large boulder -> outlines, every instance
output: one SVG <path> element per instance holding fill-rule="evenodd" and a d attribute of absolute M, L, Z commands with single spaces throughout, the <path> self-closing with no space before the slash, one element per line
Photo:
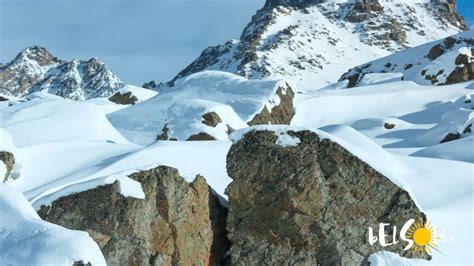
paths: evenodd
<path fill-rule="evenodd" d="M 195 180 L 191 183 L 186 182 L 174 168 L 161 166 L 154 169 L 137 173 L 129 177 L 141 182 L 145 195 L 145 200 L 125 197 L 118 192 L 118 182 L 108 185 L 60 198 L 53 202 L 51 206 L 42 206 L 39 213 L 42 218 L 48 221 L 59 224 L 68 228 L 87 231 L 99 245 L 109 265 L 195 265 L 215 265 L 219 262 L 230 246 L 226 234 L 225 223 L 227 212 L 202 176 L 197 176 Z"/>
<path fill-rule="evenodd" d="M 426 220 L 425 216 L 417 207 L 408 193 L 397 186 L 370 166 L 333 141 L 319 138 L 317 134 L 311 131 L 287 131 L 277 137 L 273 131 L 261 129 L 251 130 L 238 140 L 236 136 L 243 132 L 234 133 L 234 143 L 227 156 L 227 172 L 233 180 L 226 190 L 229 200 L 229 211 L 227 223 L 231 245 L 231 262 L 237 265 L 354 265 L 367 264 L 367 258 L 370 254 L 380 250 L 391 251 L 407 256 L 403 251 L 403 244 L 384 247 L 368 244 L 368 227 L 378 229 L 380 223 L 389 223 L 400 228 L 410 219 Z"/>

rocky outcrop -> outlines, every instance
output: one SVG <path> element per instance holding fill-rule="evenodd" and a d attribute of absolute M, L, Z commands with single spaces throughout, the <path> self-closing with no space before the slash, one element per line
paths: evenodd
<path fill-rule="evenodd" d="M 147 82 L 142 85 L 142 88 L 150 89 L 153 90 L 157 88 L 157 85 L 155 81 L 154 80 L 150 80 L 152 81 Z"/>
<path fill-rule="evenodd" d="M 133 95 L 131 91 L 126 92 L 122 94 L 120 91 L 119 91 L 110 97 L 109 98 L 110 101 L 118 104 L 125 105 L 133 105 L 139 101 L 137 97 L 134 95 Z"/>
<path fill-rule="evenodd" d="M 416 82 L 421 85 L 446 85 L 459 83 L 474 80 L 474 32 L 472 29 L 463 33 L 442 39 L 430 44 L 423 45 L 406 50 L 353 68 L 341 76 L 340 81 L 347 80 L 347 87 L 350 88 L 363 85 L 362 81 L 365 75 L 375 73 L 384 73 L 403 74 L 404 80 Z"/>
<path fill-rule="evenodd" d="M 6 170 L 5 176 L 3 178 L 3 182 L 6 182 L 9 178 L 13 169 L 14 163 L 15 165 L 15 160 L 14 156 L 11 152 L 5 151 L 0 151 L 0 161 L 1 161 L 5 164 Z"/>
<path fill-rule="evenodd" d="M 216 138 L 207 133 L 203 132 L 200 132 L 200 133 L 192 135 L 186 140 L 189 141 L 207 141 L 216 140 Z"/>
<path fill-rule="evenodd" d="M 367 239 L 368 227 L 378 228 L 379 223 L 389 223 L 401 228 L 405 222 L 412 218 L 425 220 L 425 215 L 419 211 L 409 194 L 394 184 L 367 164 L 356 157 L 336 143 L 326 139 L 321 139 L 312 131 L 287 131 L 287 137 L 299 139 L 299 144 L 279 146 L 274 132 L 267 130 L 254 130 L 249 132 L 232 146 L 227 157 L 227 172 L 233 180 L 226 190 L 229 200 L 228 229 L 231 242 L 231 262 L 236 265 L 356 265 L 367 264 L 366 260 L 369 254 L 382 250 L 391 251 L 407 256 L 403 251 L 404 245 L 394 245 L 383 248 L 379 245 L 369 245 Z"/>
<path fill-rule="evenodd" d="M 290 124 L 291 120 L 294 116 L 295 110 L 293 105 L 294 93 L 291 87 L 286 83 L 286 88 L 280 87 L 277 89 L 276 94 L 279 98 L 280 102 L 269 110 L 266 105 L 260 113 L 255 116 L 252 120 L 248 122 L 249 125 L 270 124 Z"/>
<path fill-rule="evenodd" d="M 452 141 L 457 140 L 461 138 L 461 134 L 458 132 L 454 133 L 448 133 L 440 142 L 440 144 Z"/>
<path fill-rule="evenodd" d="M 446 83 L 444 84 L 454 84 L 469 81 L 474 79 L 474 48 L 471 48 L 471 55 L 461 54 L 458 55 L 455 60 L 456 68 L 450 73 L 446 79 Z"/>
<path fill-rule="evenodd" d="M 50 93 L 66 98 L 76 100 L 82 100 L 97 97 L 105 97 L 109 96 L 124 85 L 112 72 L 105 64 L 96 58 L 85 61 L 79 60 L 66 61 L 56 58 L 44 48 L 37 46 L 32 46 L 23 50 L 10 62 L 0 68 L 0 93 L 13 96 L 24 97 L 33 92 L 46 90 Z"/>
<path fill-rule="evenodd" d="M 208 126 L 212 127 L 216 127 L 218 124 L 222 122 L 222 120 L 216 112 L 211 112 L 207 113 L 202 116 L 203 120 L 202 123 Z"/>
<path fill-rule="evenodd" d="M 39 211 L 40 216 L 46 220 L 68 228 L 87 231 L 99 245 L 109 265 L 217 265 L 230 246 L 226 236 L 225 223 L 227 212 L 202 176 L 197 176 L 195 180 L 191 183 L 186 182 L 174 168 L 161 166 L 154 169 L 133 174 L 129 177 L 140 182 L 145 193 L 145 199 L 140 199 L 124 197 L 118 191 L 120 185 L 116 182 L 112 184 L 60 198 L 53 202 L 51 206 L 43 206 Z"/>

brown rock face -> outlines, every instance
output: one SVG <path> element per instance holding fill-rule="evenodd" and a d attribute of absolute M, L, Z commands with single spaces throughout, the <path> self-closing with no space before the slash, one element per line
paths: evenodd
<path fill-rule="evenodd" d="M 460 133 L 456 132 L 457 133 L 448 133 L 440 142 L 440 143 L 444 143 L 456 140 L 461 138 L 461 137 Z"/>
<path fill-rule="evenodd" d="M 205 141 L 216 140 L 216 138 L 207 133 L 203 132 L 200 132 L 200 133 L 192 135 L 186 140 L 189 141 Z"/>
<path fill-rule="evenodd" d="M 290 124 L 295 112 L 293 104 L 294 93 L 291 87 L 287 83 L 285 88 L 279 87 L 276 92 L 276 93 L 280 99 L 280 103 L 269 110 L 265 106 L 259 115 L 258 113 L 248 124 L 250 125 L 269 124 Z"/>
<path fill-rule="evenodd" d="M 407 256 L 403 252 L 406 243 L 394 245 L 383 248 L 377 244 L 372 246 L 368 242 L 368 226 L 377 230 L 380 222 L 395 224 L 399 230 L 408 219 L 425 220 L 425 215 L 419 211 L 407 192 L 401 189 L 368 165 L 334 142 L 320 139 L 313 131 L 287 131 L 290 136 L 299 138 L 301 142 L 296 146 L 281 147 L 275 144 L 277 138 L 272 131 L 254 131 L 246 134 L 243 139 L 232 145 L 227 157 L 227 171 L 233 180 L 225 192 L 229 197 L 228 231 L 231 242 L 231 261 L 235 265 L 356 265 L 367 264 L 367 258 L 371 253 L 383 250 L 395 252 Z"/>
<path fill-rule="evenodd" d="M 428 59 L 433 60 L 437 58 L 442 55 L 445 51 L 444 47 L 440 44 L 436 44 L 438 45 L 433 46 L 428 53 L 427 57 Z"/>
<path fill-rule="evenodd" d="M 15 163 L 15 159 L 13 154 L 10 152 L 4 151 L 0 151 L 0 161 L 2 161 L 5 165 L 7 170 L 5 175 L 3 178 L 3 182 L 6 182 L 10 176 L 12 170 Z"/>
<path fill-rule="evenodd" d="M 137 101 L 138 103 L 138 99 L 136 96 L 132 95 L 132 91 L 131 93 L 130 91 L 123 94 L 119 92 L 117 92 L 109 98 L 110 101 L 118 104 L 127 105 L 134 105 Z"/>
<path fill-rule="evenodd" d="M 211 127 L 216 127 L 217 125 L 218 124 L 222 122 L 222 121 L 218 114 L 214 112 L 211 112 L 207 113 L 202 116 L 204 120 L 201 122 L 204 124 Z"/>
<path fill-rule="evenodd" d="M 375 12 L 379 12 L 383 10 L 383 8 L 377 0 L 357 0 L 354 8 L 355 9 L 359 11 L 369 13 L 373 11 Z"/>
<path fill-rule="evenodd" d="M 181 177 L 176 169 L 168 167 L 161 166 L 154 169 L 134 174 L 130 177 L 141 183 L 146 197 L 145 199 L 127 198 L 118 193 L 118 183 L 100 187 L 61 198 L 53 202 L 51 206 L 43 206 L 39 211 L 40 216 L 46 220 L 68 228 L 87 231 L 99 245 L 109 265 L 214 265 L 218 263 L 230 246 L 226 236 L 225 223 L 227 209 L 223 207 L 202 176 L 198 176 L 195 181 L 189 184 Z"/>

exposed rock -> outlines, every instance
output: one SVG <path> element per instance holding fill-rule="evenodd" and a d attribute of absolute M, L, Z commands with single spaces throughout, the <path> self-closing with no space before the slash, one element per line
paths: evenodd
<path fill-rule="evenodd" d="M 215 127 L 220 123 L 222 122 L 221 118 L 219 116 L 216 112 L 210 112 L 208 113 L 207 113 L 202 116 L 204 120 L 201 122 L 204 124 L 211 127 Z"/>
<path fill-rule="evenodd" d="M 368 227 L 378 228 L 379 223 L 383 222 L 400 227 L 411 218 L 426 220 L 425 215 L 419 211 L 407 192 L 399 188 L 382 175 L 339 145 L 327 139 L 322 140 L 312 131 L 287 131 L 289 136 L 298 138 L 301 142 L 296 146 L 283 147 L 275 144 L 277 138 L 273 132 L 265 130 L 261 131 L 252 130 L 232 146 L 227 157 L 227 172 L 233 180 L 226 190 L 229 197 L 228 231 L 231 242 L 231 260 L 234 265 L 355 265 L 367 264 L 366 258 L 372 253 L 382 250 L 395 252 L 408 257 L 403 251 L 404 245 L 394 245 L 382 248 L 379 244 L 371 246 L 367 242 Z"/>
<path fill-rule="evenodd" d="M 383 8 L 378 1 L 379 0 L 357 0 L 355 4 L 355 5 L 354 9 L 359 11 L 369 13 L 373 11 L 375 12 L 379 12 L 383 10 Z"/>
<path fill-rule="evenodd" d="M 293 104 L 294 93 L 291 87 L 287 83 L 285 88 L 279 87 L 276 92 L 276 94 L 280 99 L 279 104 L 275 106 L 269 111 L 265 105 L 262 111 L 258 114 L 248 123 L 249 125 L 270 124 L 290 124 L 292 118 L 293 118 L 295 111 Z"/>
<path fill-rule="evenodd" d="M 445 47 L 450 50 L 457 41 L 456 39 L 450 36 L 450 37 L 445 38 L 443 42 L 444 46 Z"/>
<path fill-rule="evenodd" d="M 127 198 L 118 193 L 119 186 L 118 182 L 90 190 L 63 197 L 53 202 L 51 206 L 42 206 L 38 213 L 44 219 L 68 228 L 87 231 L 99 245 L 109 265 L 217 265 L 230 246 L 226 236 L 225 223 L 227 211 L 221 204 L 202 176 L 198 176 L 192 183 L 187 183 L 174 168 L 161 166 L 154 169 L 137 173 L 129 176 L 141 183 L 145 194 L 146 199 Z"/>
<path fill-rule="evenodd" d="M 119 91 L 110 97 L 109 98 L 110 101 L 118 104 L 125 105 L 133 105 L 138 102 L 138 98 L 134 95 L 133 95 L 131 91 L 124 93 L 123 94 Z"/>
<path fill-rule="evenodd" d="M 384 122 L 384 128 L 387 129 L 391 129 L 395 128 L 395 124 L 390 123 L 386 122 L 385 124 Z"/>
<path fill-rule="evenodd" d="M 445 50 L 443 46 L 440 44 L 436 44 L 438 45 L 433 46 L 429 51 L 427 55 L 427 58 L 431 60 L 433 60 L 437 58 L 443 54 L 444 54 Z"/>
<path fill-rule="evenodd" d="M 465 64 L 461 67 L 457 67 L 450 73 L 446 79 L 446 83 L 444 84 L 454 84 L 467 81 L 472 80 L 474 79 L 474 62 L 470 62 L 472 63 Z"/>
<path fill-rule="evenodd" d="M 472 132 L 472 124 L 470 124 L 463 130 L 463 134 L 468 134 Z"/>
<path fill-rule="evenodd" d="M 9 99 L 2 96 L 0 96 L 0 101 L 8 101 Z"/>
<path fill-rule="evenodd" d="M 216 138 L 212 136 L 207 133 L 204 132 L 200 132 L 200 133 L 192 135 L 186 140 L 189 141 L 203 141 L 216 140 Z"/>
<path fill-rule="evenodd" d="M 152 81 L 147 82 L 142 85 L 142 88 L 151 89 L 152 89 L 152 90 L 157 88 L 157 85 L 154 80 L 150 80 Z"/>
<path fill-rule="evenodd" d="M 11 152 L 5 151 L 0 151 L 0 161 L 2 161 L 5 165 L 7 170 L 4 177 L 3 178 L 3 182 L 6 182 L 9 178 L 13 169 L 14 163 L 15 165 L 15 160 L 14 156 Z"/>
<path fill-rule="evenodd" d="M 451 141 L 457 140 L 461 138 L 461 136 L 459 132 L 455 132 L 457 133 L 449 133 L 439 142 L 441 143 L 445 143 Z"/>
<path fill-rule="evenodd" d="M 460 54 L 456 57 L 455 62 L 456 65 L 461 65 L 468 64 L 470 60 L 468 55 L 464 54 Z"/>

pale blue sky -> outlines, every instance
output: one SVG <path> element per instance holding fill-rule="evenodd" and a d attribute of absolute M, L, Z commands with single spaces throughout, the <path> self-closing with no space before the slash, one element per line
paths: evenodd
<path fill-rule="evenodd" d="M 148 80 L 165 81 L 170 79 L 199 55 L 204 48 L 221 43 L 233 38 L 238 38 L 244 26 L 249 22 L 251 17 L 263 4 L 265 0 L 54 0 L 0 0 L 0 62 L 8 62 L 22 49 L 33 44 L 43 45 L 56 56 L 69 60 L 73 58 L 86 59 L 96 56 L 105 62 L 124 82 L 139 85 Z M 460 8 L 472 25 L 474 21 L 474 0 L 458 0 Z"/>

